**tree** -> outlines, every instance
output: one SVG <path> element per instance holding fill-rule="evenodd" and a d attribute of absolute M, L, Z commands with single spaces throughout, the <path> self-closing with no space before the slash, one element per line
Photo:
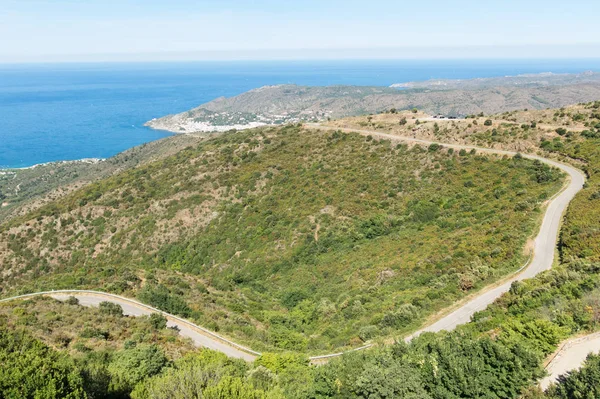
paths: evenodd
<path fill-rule="evenodd" d="M 132 399 L 181 399 L 192 398 L 215 399 L 280 399 L 284 397 L 281 391 L 275 384 L 275 377 L 260 378 L 260 387 L 255 386 L 251 376 L 257 373 L 248 372 L 248 366 L 244 361 L 231 359 L 221 353 L 208 350 L 201 350 L 176 361 L 172 367 L 168 368 L 161 374 L 146 380 L 137 386 L 131 395 Z M 265 374 L 263 366 L 258 373 Z"/>
<path fill-rule="evenodd" d="M 174 295 L 170 292 L 168 288 L 160 284 L 158 285 L 148 285 L 143 288 L 138 295 L 138 297 L 141 301 L 151 305 L 167 312 L 185 317 L 189 317 L 191 313 L 191 310 L 185 301 L 180 296 Z"/>
<path fill-rule="evenodd" d="M 79 301 L 76 297 L 72 296 L 69 296 L 67 300 L 64 302 L 70 305 L 79 305 Z"/>
<path fill-rule="evenodd" d="M 3 326 L 0 326 L 0 383 L 0 399 L 76 399 L 85 397 L 83 389 L 83 379 L 79 371 L 73 362 L 67 355 L 56 352 L 42 343 L 30 337 L 24 332 L 15 332 L 6 330 Z"/>
<path fill-rule="evenodd" d="M 139 346 L 132 349 L 127 349 L 117 352 L 113 360 L 108 366 L 108 370 L 111 376 L 111 380 L 110 391 L 120 395 L 125 395 L 129 392 L 140 382 L 146 378 L 151 377 L 158 374 L 167 363 L 167 359 L 162 350 L 158 347 L 154 345 L 148 346 Z"/>
<path fill-rule="evenodd" d="M 491 119 L 487 119 L 486 121 L 485 119 L 484 126 L 491 126 L 493 122 L 492 121 Z"/>
<path fill-rule="evenodd" d="M 440 148 L 441 150 L 442 146 L 436 143 L 431 143 L 433 144 L 429 145 L 428 150 L 430 152 L 437 152 Z"/>
<path fill-rule="evenodd" d="M 399 362 L 395 362 L 382 358 L 373 363 L 365 365 L 363 371 L 356 381 L 354 389 L 355 394 L 360 398 L 379 399 L 397 398 L 414 399 L 427 399 L 432 397 L 425 390 L 416 370 L 407 367 Z"/>

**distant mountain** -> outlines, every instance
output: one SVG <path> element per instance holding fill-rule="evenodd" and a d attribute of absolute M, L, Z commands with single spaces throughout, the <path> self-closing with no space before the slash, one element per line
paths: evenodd
<path fill-rule="evenodd" d="M 401 83 L 394 84 L 390 87 L 399 88 L 410 88 L 445 89 L 449 90 L 454 89 L 469 89 L 478 90 L 484 88 L 504 86 L 502 87 L 532 87 L 561 86 L 577 84 L 595 84 L 600 83 L 600 73 L 589 71 L 577 74 L 558 74 L 550 72 L 535 74 L 526 74 L 511 76 L 483 78 L 467 79 L 433 79 L 425 81 Z"/>
<path fill-rule="evenodd" d="M 396 84 L 391 87 L 374 87 L 342 86 L 312 87 L 292 85 L 265 86 L 231 98 L 219 98 L 186 112 L 148 121 L 148 127 L 180 133 L 226 131 L 232 129 L 245 129 L 259 126 L 353 116 L 379 112 L 393 108 L 400 110 L 416 108 L 430 114 L 442 114 L 452 116 L 463 116 L 483 112 L 487 114 L 523 109 L 557 108 L 576 103 L 592 101 L 600 98 L 600 73 L 588 72 L 580 74 L 544 74 L 464 80 L 437 80 Z"/>

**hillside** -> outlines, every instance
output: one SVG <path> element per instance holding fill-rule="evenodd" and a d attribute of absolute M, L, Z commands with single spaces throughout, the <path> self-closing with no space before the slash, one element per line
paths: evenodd
<path fill-rule="evenodd" d="M 188 146 L 196 144 L 204 138 L 196 135 L 177 135 L 138 146 L 104 160 L 89 160 L 65 162 L 54 162 L 21 169 L 8 169 L 0 170 L 0 223 L 10 218 L 27 213 L 51 201 L 56 200 L 94 181 L 111 175 L 173 154 Z"/>
<path fill-rule="evenodd" d="M 27 328 L 28 334 L 57 350 L 64 350 L 75 356 L 92 352 L 112 352 L 141 345 L 158 345 L 171 359 L 176 359 L 195 349 L 191 343 L 178 335 L 176 331 L 166 328 L 166 320 L 159 317 L 128 317 L 123 315 L 120 307 L 89 308 L 79 305 L 74 297 L 70 301 L 62 302 L 49 298 L 36 298 L 24 301 L 18 301 L 0 304 L 0 327 L 16 330 Z"/>
<path fill-rule="evenodd" d="M 288 127 L 258 129 L 215 137 L 177 155 L 115 175 L 6 225 L 1 230 L 32 228 L 2 254 L 12 261 L 38 237 L 33 228 L 55 224 L 57 229 L 46 236 L 48 244 L 39 255 L 49 261 L 41 266 L 32 263 L 23 275 L 6 276 L 1 285 L 13 291 L 47 287 L 57 288 L 63 278 L 66 286 L 104 286 L 151 302 L 222 329 L 224 333 L 259 344 L 238 332 L 251 330 L 246 320 L 259 320 L 241 308 L 257 291 L 272 296 L 280 287 L 285 268 L 276 271 L 266 285 L 258 286 L 244 273 L 255 265 L 246 253 L 276 255 L 286 247 L 268 247 L 273 233 L 278 233 L 275 243 L 321 243 L 328 248 L 339 271 L 364 278 L 388 261 L 380 253 L 409 264 L 400 246 L 413 239 L 409 249 L 418 255 L 456 253 L 454 248 L 443 248 L 446 242 L 455 242 L 458 230 L 436 230 L 452 217 L 470 221 L 467 238 L 486 248 L 510 242 L 497 239 L 493 228 L 482 232 L 491 241 L 480 243 L 477 232 L 486 222 L 473 213 L 468 220 L 462 212 L 501 200 L 509 208 L 497 226 L 515 221 L 515 215 L 536 216 L 529 211 L 509 212 L 519 204 L 509 193 L 491 192 L 486 183 L 500 186 L 509 178 L 512 185 L 530 176 L 522 196 L 540 201 L 558 181 L 542 183 L 537 178 L 550 175 L 530 161 L 452 153 L 442 147 L 399 147 L 367 137 Z M 349 354 L 322 367 L 309 367 L 304 356 L 267 354 L 248 366 L 208 351 L 191 353 L 172 363 L 143 343 L 139 349 L 117 345 L 114 353 L 103 356 L 79 354 L 75 342 L 55 353 L 35 344 L 13 344 L 30 340 L 21 328 L 25 326 L 54 347 L 53 330 L 80 331 L 81 312 L 103 323 L 113 317 L 88 311 L 64 312 L 67 306 L 45 301 L 0 307 L 6 317 L 0 316 L 0 357 L 7 366 L 0 375 L 0 388 L 11 389 L 10 382 L 32 371 L 22 358 L 44 361 L 40 375 L 69 376 L 70 390 L 99 393 L 131 380 L 124 390 L 134 398 L 165 398 L 177 394 L 225 395 L 235 390 L 253 398 L 328 398 L 369 397 L 375 392 L 387 392 L 392 396 L 444 399 L 450 397 L 552 398 L 569 399 L 583 391 L 595 393 L 599 357 L 591 357 L 581 372 L 569 374 L 544 394 L 534 384 L 545 374 L 542 365 L 564 338 L 597 330 L 599 317 L 600 253 L 599 217 L 600 101 L 552 110 L 528 110 L 462 120 L 428 120 L 424 113 L 389 113 L 330 122 L 333 127 L 349 127 L 445 141 L 535 152 L 571 163 L 585 170 L 590 179 L 571 204 L 562 227 L 557 265 L 539 276 L 513 285 L 508 293 L 454 332 L 421 335 L 407 344 L 402 343 Z M 243 209 L 226 230 L 219 229 L 226 202 L 212 222 L 213 239 L 202 241 L 206 228 L 181 246 L 187 249 L 150 259 L 98 246 L 105 259 L 90 255 L 73 264 L 56 262 L 50 254 L 62 245 L 62 222 L 58 215 L 81 209 L 83 221 L 70 243 L 76 248 L 95 243 L 92 231 L 100 225 L 85 212 L 103 211 L 121 185 L 132 190 L 134 211 L 144 215 L 143 239 L 151 236 L 154 220 L 163 220 L 160 200 L 146 208 L 144 195 L 166 198 L 171 167 L 181 181 L 192 181 L 185 189 L 203 191 L 205 186 L 190 178 L 192 169 L 217 176 L 226 172 L 226 182 L 238 185 L 275 160 L 280 166 L 264 184 L 256 174 L 254 188 L 230 201 Z M 328 236 L 349 226 L 359 230 L 362 214 L 405 215 L 412 198 L 447 196 L 451 185 L 464 197 L 443 203 L 437 216 L 428 222 L 409 216 L 402 225 L 367 223 L 368 236 L 352 238 L 351 256 L 359 261 L 359 269 L 347 270 L 348 263 Z M 290 310 L 280 305 L 283 295 L 274 302 L 250 304 L 268 317 L 268 323 L 257 324 L 264 339 L 277 320 L 287 337 L 298 337 L 291 329 L 310 328 L 310 302 L 317 297 L 314 290 Z M 343 302 L 326 303 L 333 313 L 316 313 L 318 323 L 328 325 L 327 336 L 334 336 L 339 325 L 359 325 L 353 312 L 359 305 L 342 295 Z M 375 314 L 389 293 L 381 287 L 403 279 L 407 274 L 383 275 L 390 278 L 356 296 L 356 289 L 342 288 L 359 299 L 365 313 Z M 353 191 L 333 196 L 322 204 L 336 206 L 334 215 L 321 214 L 321 190 L 336 194 L 341 175 Z M 375 181 L 386 193 L 388 181 L 396 188 L 396 178 L 414 180 L 416 185 L 404 184 L 395 196 L 382 196 L 391 205 L 381 208 Z M 319 247 L 310 269 L 300 256 L 288 264 L 309 273 L 325 264 L 326 251 Z M 433 264 L 441 277 L 455 273 L 425 259 L 409 272 L 424 277 Z M 198 279 L 188 268 L 207 253 L 216 261 L 201 271 L 207 278 Z M 275 209 L 265 226 L 260 203 L 272 199 L 264 193 L 272 193 L 285 204 L 267 202 L 266 209 Z M 180 383 L 190 372 L 202 377 L 202 384 L 193 387 Z M 222 291 L 212 285 L 223 274 L 232 288 Z M 103 217 L 108 224 L 126 207 L 121 204 Z M 238 254 L 236 246 L 246 238 L 257 245 Z M 403 321 L 413 308 L 393 303 Z M 429 291 L 442 290 L 446 304 L 455 298 L 437 284 Z M 272 185 L 277 178 L 277 185 L 291 184 L 285 196 Z M 231 247 L 224 263 L 216 257 L 223 247 Z M 443 243 L 428 240 L 431 230 L 447 240 Z M 332 273 L 312 284 L 320 287 L 332 280 Z M 311 281 L 297 280 L 293 289 L 310 287 Z M 406 299 L 408 290 L 395 284 L 394 291 Z M 510 231 L 526 232 L 526 225 L 510 226 Z M 144 369 L 149 362 L 132 362 L 141 358 L 152 361 L 153 370 Z M 210 178 L 210 189 L 215 182 L 223 188 L 220 178 Z M 159 281 L 166 287 L 144 290 Z M 414 287 L 420 292 L 428 292 L 429 285 Z M 410 303 L 422 312 L 420 299 Z M 48 280 L 31 282 L 33 274 Z M 494 266 L 493 257 L 479 258 Z M 303 225 L 304 216 L 318 215 Z M 335 288 L 336 284 L 323 287 L 325 293 Z M 373 334 L 372 326 L 358 331 Z M 234 309 L 225 303 L 235 297 Z M 353 184 L 367 184 L 364 192 Z M 294 187 L 303 190 L 293 199 Z M 305 227 L 296 237 L 289 233 Z M 401 235 L 405 227 L 411 230 L 409 235 Z M 264 269 L 269 259 L 255 267 Z M 173 258 L 182 262 L 171 268 Z M 373 245 L 379 247 L 361 257 Z M 388 245 L 401 250 L 388 252 Z M 344 324 L 335 324 L 341 315 Z M 289 222 L 297 215 L 298 224 Z M 235 231 L 233 237 L 222 232 Z M 347 168 L 352 178 L 342 173 Z M 226 171 L 217 166 L 230 165 Z M 74 360 L 62 355 L 67 351 Z"/>
<path fill-rule="evenodd" d="M 455 116 L 484 113 L 489 114 L 528 108 L 534 109 L 557 108 L 571 104 L 596 100 L 600 95 L 600 73 L 590 73 L 557 75 L 547 74 L 483 79 L 412 82 L 392 85 L 399 88 L 342 86 L 310 87 L 291 85 L 268 86 L 253 90 L 231 98 L 219 98 L 189 111 L 152 120 L 146 124 L 152 128 L 180 133 L 187 133 L 199 131 L 222 131 L 268 125 L 318 120 L 376 113 L 390 109 L 405 110 L 415 108 L 432 115 L 440 114 Z"/>
<path fill-rule="evenodd" d="M 600 197 L 600 182 L 598 178 L 600 159 L 600 101 L 550 110 L 534 110 L 509 112 L 488 117 L 472 117 L 462 120 L 419 120 L 419 115 L 389 113 L 367 117 L 350 118 L 329 123 L 333 127 L 370 128 L 400 135 L 444 141 L 450 143 L 469 143 L 487 147 L 502 148 L 526 152 L 540 151 L 561 160 L 579 166 L 588 176 L 586 187 L 575 199 L 569 208 L 561 236 L 561 254 L 564 261 L 573 258 L 600 261 L 600 235 L 596 226 L 600 211 L 597 201 Z"/>
<path fill-rule="evenodd" d="M 414 329 L 429 315 L 451 302 L 521 266 L 527 257 L 522 248 L 533 231 L 543 203 L 563 184 L 558 172 L 526 159 L 506 159 L 454 153 L 435 146 L 429 148 L 398 146 L 357 135 L 326 133 L 294 126 L 280 128 L 266 128 L 222 135 L 153 163 L 113 175 L 4 225 L 0 232 L 0 262 L 3 266 L 2 286 L 4 296 L 16 291 L 85 287 L 128 293 L 163 309 L 190 317 L 201 324 L 260 347 L 317 352 L 356 344 L 375 337 Z"/>

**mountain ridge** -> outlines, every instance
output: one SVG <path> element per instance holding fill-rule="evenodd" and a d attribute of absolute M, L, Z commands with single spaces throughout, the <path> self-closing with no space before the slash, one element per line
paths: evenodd
<path fill-rule="evenodd" d="M 370 86 L 302 86 L 289 84 L 260 87 L 230 98 L 219 98 L 182 113 L 154 119 L 145 124 L 151 128 L 179 133 L 206 132 L 221 132 L 233 129 L 243 129 L 267 125 L 275 125 L 308 121 L 322 121 L 344 117 L 379 113 L 390 109 L 405 110 L 415 108 L 433 115 L 441 114 L 449 116 L 460 117 L 473 114 L 493 114 L 527 108 L 532 109 L 558 108 L 576 103 L 593 101 L 600 97 L 600 73 L 587 72 L 580 74 L 539 75 L 459 80 L 438 80 L 402 83 L 402 88 Z"/>

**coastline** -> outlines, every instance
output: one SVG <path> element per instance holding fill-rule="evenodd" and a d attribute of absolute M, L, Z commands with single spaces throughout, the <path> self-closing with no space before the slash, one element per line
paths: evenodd
<path fill-rule="evenodd" d="M 6 174 L 14 171 L 18 171 L 34 169 L 40 167 L 56 165 L 73 164 L 81 163 L 92 164 L 97 164 L 102 162 L 106 160 L 106 158 L 81 158 L 83 159 L 71 160 L 52 161 L 40 163 L 25 167 L 0 167 L 0 175 Z"/>
<path fill-rule="evenodd" d="M 218 125 L 214 125 L 208 122 L 201 122 L 193 121 L 193 119 L 187 120 L 175 121 L 170 123 L 163 120 L 168 120 L 173 116 L 167 116 L 162 118 L 155 118 L 145 123 L 144 126 L 154 130 L 167 132 L 173 134 L 200 134 L 223 133 L 232 130 L 244 130 L 271 125 L 273 123 L 259 122 L 250 122 L 246 124 Z"/>

